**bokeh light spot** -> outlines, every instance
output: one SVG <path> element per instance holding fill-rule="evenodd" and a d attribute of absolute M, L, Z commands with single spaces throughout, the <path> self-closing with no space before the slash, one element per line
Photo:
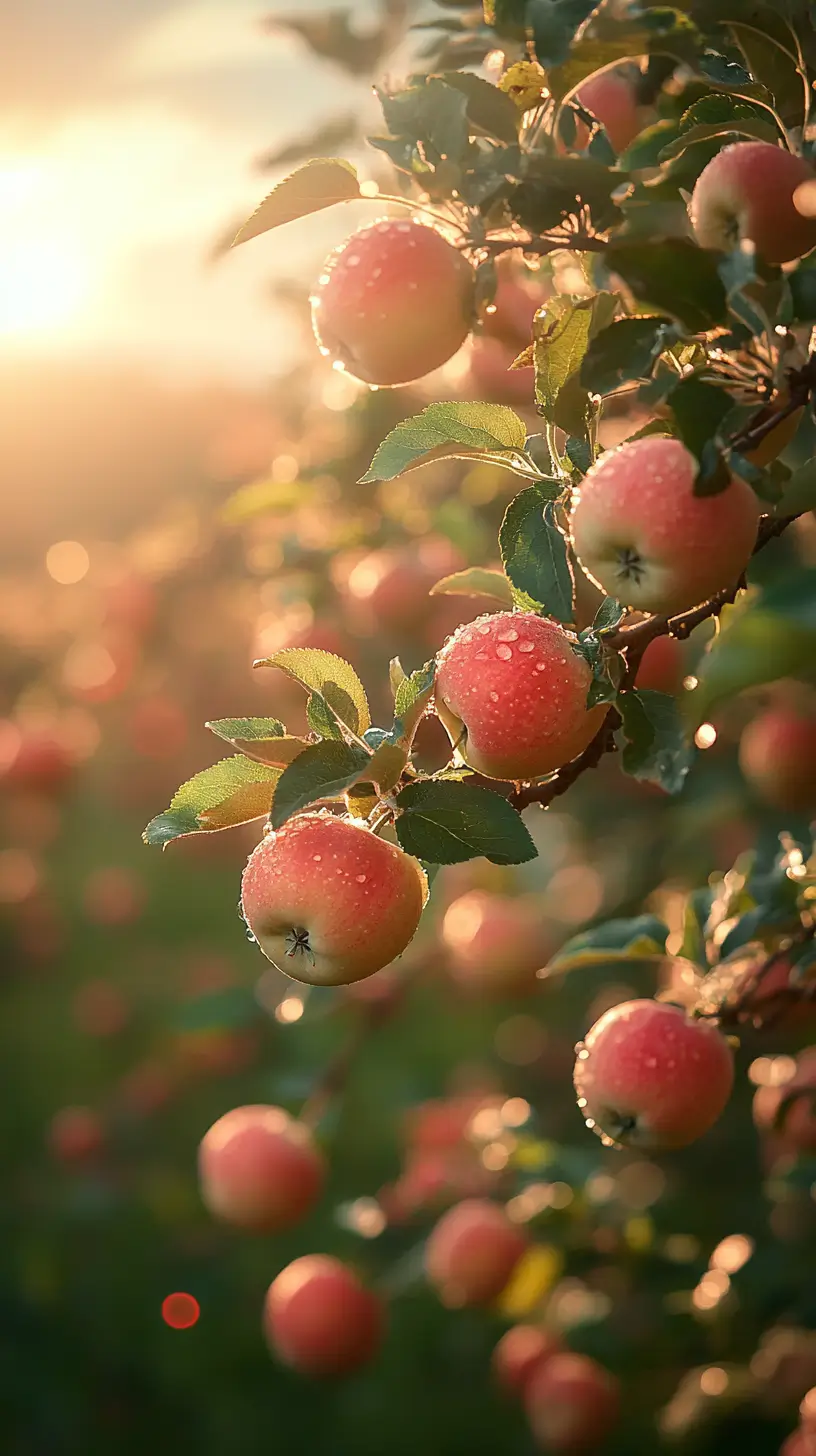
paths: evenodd
<path fill-rule="evenodd" d="M 197 1322 L 200 1315 L 200 1307 L 198 1302 L 192 1295 L 182 1292 L 177 1292 L 167 1296 L 162 1303 L 162 1317 L 164 1321 L 170 1328 L 178 1330 L 192 1328 Z"/>
<path fill-rule="evenodd" d="M 45 560 L 46 570 L 55 582 L 62 585 L 72 585 L 78 583 L 87 575 L 90 565 L 89 555 L 85 547 L 77 541 L 66 540 L 55 543 L 47 550 Z"/>

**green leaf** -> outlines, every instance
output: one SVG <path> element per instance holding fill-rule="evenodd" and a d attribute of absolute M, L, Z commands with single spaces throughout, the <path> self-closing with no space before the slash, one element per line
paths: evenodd
<path fill-rule="evenodd" d="M 220 830 L 251 821 L 269 813 L 277 784 L 281 776 L 280 771 L 241 756 L 236 756 L 221 761 L 197 774 L 181 786 L 173 797 L 167 811 L 153 819 L 144 831 L 143 838 L 148 845 L 164 847 L 174 838 L 199 832 Z"/>
<path fill-rule="evenodd" d="M 537 854 L 533 841 L 520 816 L 504 798 L 485 788 L 461 782 L 428 780 L 411 784 L 402 790 L 396 801 L 400 811 L 395 827 L 400 844 L 409 853 L 435 864 L 454 864 L 481 856 L 497 864 L 519 864 L 534 859 Z"/>
<path fill-rule="evenodd" d="M 770 117 L 766 120 L 760 120 L 755 117 L 747 117 L 738 120 L 734 119 L 728 122 L 717 122 L 692 126 L 682 132 L 678 138 L 668 143 L 662 151 L 660 160 L 667 161 L 681 155 L 689 146 L 718 137 L 727 137 L 740 136 L 777 144 L 780 134 Z"/>
<path fill-rule="evenodd" d="M 321 696 L 332 711 L 353 733 L 360 735 L 370 726 L 371 718 L 364 688 L 351 665 L 332 653 L 313 648 L 288 648 L 255 663 L 256 667 L 277 666 L 306 689 Z"/>
<path fill-rule="evenodd" d="M 602 10 L 592 25 L 572 46 L 564 62 L 548 72 L 548 86 L 556 100 L 561 101 L 578 89 L 582 82 L 598 72 L 624 60 L 637 60 L 646 55 L 667 55 L 691 65 L 696 64 L 699 48 L 699 38 L 696 27 L 689 18 L 677 9 L 661 6 L 652 10 L 643 10 L 630 24 L 616 15 L 605 16 Z"/>
<path fill-rule="evenodd" d="M 590 343 L 581 367 L 581 383 L 592 393 L 600 395 L 610 394 L 632 380 L 649 378 L 656 360 L 664 348 L 676 339 L 676 331 L 671 319 L 660 315 L 620 319 L 603 328 Z"/>
<path fill-rule="evenodd" d="M 435 678 L 436 661 L 430 661 L 401 681 L 397 686 L 394 694 L 395 704 L 395 721 L 390 740 L 399 744 L 410 746 L 417 728 L 431 700 Z"/>
<path fill-rule="evenodd" d="M 482 133 L 508 143 L 515 143 L 518 138 L 520 115 L 512 99 L 495 85 L 468 71 L 452 71 L 443 73 L 441 78 L 447 86 L 454 88 L 465 95 L 467 104 L 467 116 L 470 123 Z"/>
<path fill-rule="evenodd" d="M 281 181 L 263 201 L 255 212 L 240 228 L 233 242 L 234 247 L 281 225 L 338 203 L 361 197 L 356 170 L 350 163 L 338 158 L 321 158 L 312 160 Z"/>
<path fill-rule="evenodd" d="M 308 746 L 288 767 L 279 779 L 272 810 L 271 821 L 275 829 L 279 828 L 295 813 L 322 799 L 340 798 L 345 790 L 369 771 L 373 759 L 365 750 L 354 745 L 331 740 Z"/>
<path fill-rule="evenodd" d="M 787 677 L 811 677 L 816 653 L 816 568 L 800 568 L 788 572 L 782 580 L 746 599 L 739 609 L 732 610 L 695 671 L 699 685 L 683 697 L 689 720 L 693 728 L 705 721 L 717 704 L 746 689 Z"/>
<path fill-rule="evenodd" d="M 790 478 L 783 487 L 776 511 L 779 516 L 795 515 L 810 510 L 816 510 L 816 459 L 811 459 L 794 471 Z"/>
<path fill-rule="evenodd" d="M 772 94 L 782 120 L 789 125 L 801 125 L 803 118 L 804 94 L 803 79 L 797 65 L 793 39 L 782 22 L 781 34 L 776 28 L 782 19 L 770 9 L 770 25 L 765 33 L 754 23 L 742 24 L 739 17 L 729 25 L 729 29 L 736 39 L 745 57 L 750 74 Z M 808 24 L 812 31 L 812 18 Z"/>
<path fill-rule="evenodd" d="M 264 731 L 264 724 L 276 725 L 277 719 L 228 719 L 210 722 L 205 725 L 219 737 L 228 742 L 240 752 L 265 764 L 283 770 L 308 744 L 308 740 L 283 733 L 276 735 Z"/>
<path fill-rule="evenodd" d="M 306 710 L 306 714 L 308 725 L 311 731 L 324 739 L 343 740 L 343 733 L 340 721 L 321 693 L 314 692 L 309 695 Z"/>
<path fill-rule="evenodd" d="M 273 718 L 227 718 L 208 722 L 204 725 L 217 736 L 229 742 L 238 740 L 260 742 L 283 737 L 286 732 L 285 726 L 278 720 Z"/>
<path fill-rule="evenodd" d="M 622 719 L 624 743 L 622 763 L 625 772 L 636 779 L 656 783 L 671 795 L 680 792 L 695 756 L 693 744 L 689 740 L 687 728 L 681 717 L 676 699 L 670 695 L 642 689 L 620 694 L 615 702 Z"/>
<path fill-rule="evenodd" d="M 589 299 L 573 299 L 565 295 L 559 295 L 549 300 L 536 316 L 533 327 L 536 400 L 546 417 L 555 423 L 559 398 L 570 380 L 579 372 L 591 338 L 610 322 L 618 305 L 617 294 L 599 293 Z M 563 419 L 558 419 L 561 428 L 567 428 Z M 577 435 L 581 433 L 581 428 L 568 431 Z M 576 386 L 581 383 L 576 376 Z"/>
<path fill-rule="evenodd" d="M 597 634 L 602 634 L 606 632 L 616 630 L 626 614 L 627 609 L 620 602 L 608 596 L 601 604 L 592 623 L 592 631 Z"/>
<path fill-rule="evenodd" d="M 404 420 L 393 429 L 379 447 L 361 483 L 389 481 L 432 460 L 451 458 L 478 458 L 533 476 L 539 475 L 525 453 L 526 425 L 513 410 L 505 406 L 482 403 L 447 402 L 429 405 L 417 416 Z"/>
<path fill-rule="evenodd" d="M 528 0 L 526 12 L 526 23 L 531 28 L 536 56 L 542 66 L 549 68 L 563 63 L 569 55 L 571 46 L 578 29 L 598 5 L 598 0 Z"/>
<path fill-rule="evenodd" d="M 604 228 L 619 220 L 620 214 L 612 195 L 621 185 L 621 172 L 587 157 L 570 156 L 564 157 L 540 156 L 533 154 L 528 160 L 524 179 L 508 194 L 508 206 L 515 220 L 534 233 L 541 234 L 557 228 L 568 218 L 576 217 L 583 208 L 587 208 L 596 228 Z"/>
<path fill-rule="evenodd" d="M 512 592 L 509 581 L 503 572 L 477 567 L 471 567 L 443 578 L 432 587 L 429 595 L 458 595 L 487 597 L 506 608 L 511 608 L 513 604 Z"/>
<path fill-rule="evenodd" d="M 719 470 L 720 454 L 716 437 L 724 418 L 732 406 L 732 401 L 725 389 L 704 381 L 692 374 L 672 388 L 669 401 L 679 437 L 699 462 L 700 468 L 694 489 L 696 495 L 716 494 L 727 488 L 730 480 L 730 473 L 725 465 Z"/>
<path fill-rule="evenodd" d="M 556 522 L 554 504 L 543 499 L 539 491 L 533 486 L 520 493 L 508 506 L 500 531 L 499 543 L 506 573 L 514 587 L 539 608 L 563 623 L 574 621 L 573 585 L 567 541 Z"/>
<path fill-rule="evenodd" d="M 796 268 L 787 274 L 786 279 L 790 293 L 792 315 L 791 322 L 816 322 L 816 256 L 812 255 L 800 261 Z"/>
<path fill-rule="evenodd" d="M 693 333 L 704 331 L 725 322 L 727 315 L 726 292 L 717 268 L 717 255 L 701 249 L 689 241 L 667 237 L 656 246 L 654 242 L 627 245 L 613 242 L 605 255 L 608 268 L 623 278 L 640 302 L 664 311 Z"/>
<path fill-rule="evenodd" d="M 547 965 L 547 977 L 592 966 L 605 965 L 613 966 L 622 962 L 659 961 L 665 958 L 669 930 L 665 923 L 650 914 L 631 918 L 613 920 L 573 937 L 565 943 Z"/>
<path fill-rule="evenodd" d="M 434 166 L 443 160 L 462 163 L 469 148 L 468 98 L 463 88 L 454 88 L 439 77 L 429 77 L 420 84 L 390 94 L 380 87 L 377 92 L 388 129 L 393 137 L 407 140 L 414 144 L 421 143 L 426 162 Z"/>

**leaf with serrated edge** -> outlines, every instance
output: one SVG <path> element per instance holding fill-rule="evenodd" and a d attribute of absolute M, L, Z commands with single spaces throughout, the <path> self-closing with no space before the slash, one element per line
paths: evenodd
<path fill-rule="evenodd" d="M 339 203 L 359 198 L 361 194 L 356 171 L 350 163 L 338 158 L 323 158 L 310 161 L 280 182 L 239 230 L 231 246 L 235 247 L 276 227 Z"/>
<path fill-rule="evenodd" d="M 513 602 L 511 585 L 503 572 L 476 567 L 471 567 L 444 577 L 431 588 L 430 595 L 458 595 L 486 597 L 506 607 L 512 607 Z"/>
<path fill-rule="evenodd" d="M 666 943 L 669 932 L 668 927 L 656 917 L 644 915 L 628 920 L 612 920 L 572 938 L 563 945 L 546 967 L 547 977 L 594 965 L 612 965 L 627 961 L 662 960 L 665 956 Z"/>
<path fill-rule="evenodd" d="M 320 649 L 306 648 L 288 648 L 253 664 L 257 667 L 276 666 L 308 690 L 320 694 L 339 719 L 355 734 L 360 735 L 370 726 L 371 718 L 364 688 L 353 668 L 342 658 Z"/>
<path fill-rule="evenodd" d="M 514 499 L 508 507 L 500 530 L 500 547 L 505 570 L 514 588 L 564 624 L 574 620 L 573 585 L 566 540 L 554 521 L 552 503 L 543 501 L 535 487 L 529 487 Z"/>
<path fill-rule="evenodd" d="M 228 742 L 233 742 L 239 739 L 246 741 L 263 741 L 284 736 L 286 732 L 284 725 L 278 720 L 273 718 L 227 718 L 209 721 L 204 725 L 217 736 Z"/>
<path fill-rule="evenodd" d="M 527 432 L 525 424 L 513 410 L 505 406 L 482 403 L 454 403 L 429 404 L 419 415 L 403 421 L 394 428 L 378 448 L 371 465 L 359 483 L 368 483 L 392 480 L 432 459 L 480 457 L 514 470 L 520 467 L 530 473 L 537 474 L 524 453 Z"/>
<path fill-rule="evenodd" d="M 239 755 L 221 761 L 197 774 L 180 787 L 172 799 L 168 810 L 151 821 L 144 832 L 143 838 L 147 844 L 164 846 L 174 838 L 207 830 L 216 830 L 247 822 L 269 812 L 280 771 Z"/>
<path fill-rule="evenodd" d="M 537 851 L 530 835 L 520 816 L 504 798 L 482 787 L 453 781 L 428 780 L 408 785 L 396 799 L 401 812 L 396 821 L 397 836 L 402 847 L 419 858 L 435 863 L 451 864 L 482 856 L 497 864 L 523 863 L 536 857 Z"/>
<path fill-rule="evenodd" d="M 279 828 L 295 813 L 320 800 L 337 798 L 356 781 L 368 775 L 372 759 L 361 747 L 327 739 L 304 750 L 286 769 L 279 780 L 271 817 L 273 828 Z"/>

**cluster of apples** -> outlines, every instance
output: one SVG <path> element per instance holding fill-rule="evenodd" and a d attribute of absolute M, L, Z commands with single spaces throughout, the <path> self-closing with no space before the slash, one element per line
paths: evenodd
<path fill-rule="evenodd" d="M 493 1353 L 493 1372 L 497 1383 L 504 1393 L 523 1402 L 530 1428 L 537 1442 L 551 1452 L 575 1453 L 595 1448 L 603 1441 L 615 1424 L 619 1408 L 619 1390 L 615 1378 L 594 1359 L 566 1350 L 558 1336 L 536 1325 L 520 1324 L 512 1327 L 501 1337 Z"/>

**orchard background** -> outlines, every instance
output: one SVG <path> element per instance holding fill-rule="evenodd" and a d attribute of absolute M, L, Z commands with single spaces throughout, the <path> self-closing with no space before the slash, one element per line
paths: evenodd
<path fill-rule="evenodd" d="M 551 1451 L 810 1453 L 816 1364 L 813 883 L 816 544 L 813 410 L 816 212 L 811 113 L 816 54 L 810 6 L 713 0 L 673 7 L 556 0 L 500 0 L 479 6 L 390 0 L 343 11 L 230 6 L 129 9 L 13 21 L 0 154 L 3 506 L 0 923 L 3 945 L 0 1395 L 5 1449 L 17 1453 L 312 1450 L 325 1453 Z M 243 887 L 243 915 L 293 980 L 262 955 L 236 911 L 244 863 L 339 823 L 370 848 L 372 868 L 333 890 L 319 852 Z M 323 1290 L 306 1336 L 265 1292 L 292 1261 L 316 1253 L 343 1261 L 344 1301 Z M 230 1174 L 208 1129 L 233 1108 L 280 1108 Z M 649 1023 L 634 1053 L 586 1035 L 603 1014 L 637 998 L 645 1005 L 604 1027 Z M 286 875 L 327 930 L 267 919 Z M 368 895 L 383 857 L 398 868 L 387 900 Z M 264 1136 L 290 1160 L 263 1183 Z M 524 1376 L 502 1336 L 525 1323 Z M 469 1216 L 481 1241 L 462 1265 L 459 1229 Z"/>

